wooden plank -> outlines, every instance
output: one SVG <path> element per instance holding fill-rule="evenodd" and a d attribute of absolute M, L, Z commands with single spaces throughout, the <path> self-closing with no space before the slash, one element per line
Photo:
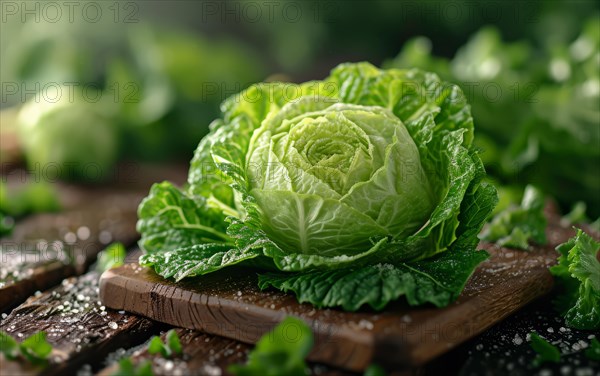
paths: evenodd
<path fill-rule="evenodd" d="M 237 269 L 231 269 L 178 283 L 164 279 L 153 272 L 134 263 L 106 272 L 100 280 L 100 297 L 108 307 L 130 311 L 176 326 L 199 330 L 252 344 L 287 315 L 298 316 L 311 325 L 316 334 L 316 346 L 308 359 L 359 372 L 373 362 L 392 368 L 421 365 L 490 327 L 534 299 L 550 291 L 553 281 L 547 268 L 556 262 L 557 255 L 553 248 L 575 234 L 570 226 L 562 226 L 557 216 L 552 216 L 548 230 L 549 245 L 526 252 L 502 248 L 488 244 L 481 245 L 491 253 L 491 258 L 479 267 L 456 302 L 442 309 L 430 307 L 411 308 L 401 301 L 396 302 L 380 313 L 365 309 L 358 312 L 350 313 L 335 309 L 316 310 L 309 304 L 299 304 L 293 295 L 271 290 L 262 292 L 257 288 L 256 275 Z"/>
<path fill-rule="evenodd" d="M 137 206 L 143 197 L 143 193 L 138 193 L 116 193 L 98 197 L 84 208 L 53 214 L 40 214 L 27 218 L 17 225 L 11 237 L 0 240 L 0 312 L 4 312 L 22 302 L 37 290 L 43 290 L 60 282 L 64 277 L 83 273 L 95 259 L 97 254 L 109 243 L 118 241 L 130 246 L 138 237 L 135 227 Z"/>
<path fill-rule="evenodd" d="M 98 252 L 108 244 L 117 241 L 129 245 L 136 241 L 138 237 L 135 227 L 137 219 L 137 207 L 154 182 L 168 179 L 180 183 L 186 180 L 186 168 L 181 166 L 151 166 L 134 163 L 121 163 L 113 172 L 114 178 L 110 185 L 82 186 L 57 182 L 55 186 L 64 212 L 32 215 L 18 222 L 11 237 L 0 239 L 0 312 L 6 312 L 17 305 L 38 290 L 42 291 L 60 282 L 63 278 L 77 274 L 82 274 L 95 259 Z M 23 170 L 15 170 L 2 177 L 12 189 L 17 190 L 21 186 L 39 177 L 29 175 Z"/>
<path fill-rule="evenodd" d="M 247 362 L 247 356 L 252 346 L 230 339 L 187 329 L 176 329 L 179 336 L 183 351 L 183 355 L 168 359 L 163 358 L 160 354 L 156 355 L 150 355 L 145 347 L 131 356 L 133 364 L 137 365 L 146 360 L 151 361 L 154 375 L 229 375 L 227 369 L 232 364 L 241 364 Z M 312 375 L 331 376 L 354 375 L 346 371 L 333 369 L 323 365 L 315 364 L 310 364 L 309 367 Z M 114 364 L 99 372 L 98 376 L 109 376 L 118 370 L 118 364 Z M 160 336 L 165 342 L 165 332 Z"/>
<path fill-rule="evenodd" d="M 0 329 L 21 340 L 38 331 L 46 331 L 48 335 L 47 340 L 54 346 L 47 367 L 35 367 L 23 361 L 9 361 L 0 354 L 3 375 L 59 375 L 74 374 L 84 363 L 98 366 L 107 354 L 119 348 L 136 345 L 142 342 L 152 334 L 159 330 L 158 326 L 150 320 L 124 312 L 113 311 L 105 308 L 98 300 L 98 285 L 99 273 L 91 272 L 83 276 L 64 280 L 62 284 L 37 296 L 32 297 L 0 321 Z"/>

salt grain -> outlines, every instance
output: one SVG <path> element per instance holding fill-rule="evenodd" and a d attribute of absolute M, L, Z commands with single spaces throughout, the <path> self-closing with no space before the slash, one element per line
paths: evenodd
<path fill-rule="evenodd" d="M 99 239 L 101 243 L 106 244 L 110 243 L 112 240 L 112 235 L 110 232 L 106 231 L 101 231 L 99 235 Z"/>
<path fill-rule="evenodd" d="M 77 228 L 77 237 L 82 240 L 87 240 L 89 237 L 91 233 L 89 228 L 85 226 L 84 226 Z"/>
<path fill-rule="evenodd" d="M 66 243 L 74 243 L 77 241 L 77 237 L 74 232 L 69 232 L 64 235 L 64 239 Z"/>
<path fill-rule="evenodd" d="M 361 319 L 358 324 L 360 328 L 363 328 L 368 330 L 372 330 L 374 326 L 373 323 L 367 320 L 363 319 Z"/>
<path fill-rule="evenodd" d="M 517 333 L 513 339 L 512 341 L 514 345 L 520 345 L 524 342 L 523 341 L 522 337 Z"/>

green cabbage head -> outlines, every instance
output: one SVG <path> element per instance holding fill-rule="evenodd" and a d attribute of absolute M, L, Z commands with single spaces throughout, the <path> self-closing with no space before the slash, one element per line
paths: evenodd
<path fill-rule="evenodd" d="M 287 104 L 281 110 L 266 118 L 252 136 L 247 154 L 247 172 L 250 196 L 255 199 L 259 211 L 262 230 L 286 253 L 324 256 L 357 255 L 370 248 L 372 238 L 402 239 L 414 233 L 426 223 L 435 206 L 435 198 L 428 178 L 422 166 L 418 149 L 404 124 L 389 110 L 383 107 L 338 103 L 327 98 L 309 96 Z"/>
<path fill-rule="evenodd" d="M 472 148 L 473 120 L 464 95 L 458 87 L 441 81 L 435 74 L 414 70 L 381 70 L 367 63 L 339 65 L 326 80 L 301 84 L 271 83 L 255 85 L 225 101 L 222 106 L 222 117 L 211 124 L 211 132 L 200 143 L 191 164 L 187 188 L 181 190 L 166 182 L 155 185 L 140 207 L 138 229 L 142 235 L 140 246 L 146 253 L 141 260 L 142 264 L 152 266 L 163 276 L 180 278 L 208 273 L 226 266 L 239 263 L 286 272 L 324 271 L 386 264 L 399 265 L 426 259 L 447 252 L 473 252 L 478 242 L 477 235 L 496 202 L 496 189 L 482 182 L 485 173 L 476 151 Z"/>

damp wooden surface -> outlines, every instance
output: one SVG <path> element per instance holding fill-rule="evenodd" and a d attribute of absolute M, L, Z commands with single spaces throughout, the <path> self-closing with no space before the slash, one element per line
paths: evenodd
<path fill-rule="evenodd" d="M 534 251 L 535 256 L 485 245 L 494 256 L 473 278 L 458 303 L 445 309 L 472 316 L 473 326 L 463 326 L 461 317 L 446 316 L 446 321 L 438 319 L 442 311 L 431 308 L 412 310 L 399 301 L 383 313 L 365 311 L 347 315 L 337 310 L 316 310 L 309 306 L 297 304 L 293 296 L 270 291 L 259 293 L 252 275 L 236 278 L 230 275 L 215 275 L 173 288 L 170 284 L 135 265 L 137 258 L 132 252 L 127 258 L 128 266 L 113 272 L 113 276 L 128 276 L 135 282 L 126 287 L 135 294 L 129 296 L 132 310 L 112 309 L 100 301 L 99 275 L 89 269 L 100 250 L 107 244 L 116 241 L 134 244 L 138 236 L 135 232 L 135 211 L 140 199 L 146 195 L 152 182 L 166 180 L 184 183 L 186 175 L 186 167 L 147 168 L 143 166 L 121 166 L 119 178 L 110 185 L 95 187 L 56 183 L 63 210 L 58 213 L 38 214 L 19 219 L 12 235 L 1 239 L 2 257 L 0 272 L 0 328 L 21 341 L 34 332 L 45 330 L 54 349 L 46 367 L 35 367 L 23 361 L 9 361 L 0 354 L 0 375 L 53 375 L 109 375 L 116 371 L 115 359 L 130 355 L 135 363 L 148 359 L 152 362 L 154 373 L 170 375 L 169 368 L 182 370 L 183 375 L 212 374 L 226 375 L 229 364 L 245 362 L 252 343 L 287 314 L 300 316 L 313 325 L 318 343 L 311 356 L 310 369 L 312 375 L 354 375 L 373 360 L 385 364 L 392 375 L 421 375 L 436 374 L 448 368 L 446 356 L 428 361 L 491 324 L 483 311 L 490 311 L 498 319 L 550 289 L 549 276 L 539 268 L 555 261 L 552 246 L 570 234 L 553 219 L 550 234 L 551 246 Z M 165 332 L 174 326 L 178 328 L 186 355 L 170 364 L 159 356 L 150 356 L 145 349 L 150 336 Z M 495 301 L 481 300 L 490 291 L 504 291 L 503 301 L 508 302 L 506 307 L 497 306 Z M 11 190 L 20 183 L 19 170 L 10 169 L 7 179 Z M 504 290 L 494 286 L 498 274 L 509 280 Z M 132 298 L 148 290 L 147 281 L 155 282 L 150 294 L 140 299 Z M 194 308 L 178 309 L 178 303 L 194 301 Z M 160 321 L 144 317 L 147 313 Z M 514 286 L 523 286 L 522 292 Z"/>
<path fill-rule="evenodd" d="M 197 331 L 179 328 L 176 331 L 180 339 L 183 354 L 164 359 L 160 354 L 154 355 L 149 354 L 146 347 L 142 347 L 131 356 L 132 363 L 136 366 L 147 360 L 152 364 L 153 375 L 179 375 L 183 376 L 190 375 L 229 375 L 228 369 L 230 365 L 243 363 L 247 361 L 248 354 L 252 348 L 250 345 L 226 338 L 208 334 Z M 311 374 L 327 376 L 353 375 L 345 371 L 319 364 L 309 364 Z M 120 368 L 115 364 L 99 372 L 99 376 L 110 376 Z M 165 332 L 160 337 L 166 343 Z"/>
<path fill-rule="evenodd" d="M 414 367 L 422 365 L 485 330 L 533 300 L 549 292 L 553 283 L 548 267 L 556 262 L 557 255 L 554 248 L 574 234 L 574 230 L 568 226 L 562 226 L 557 215 L 549 213 L 548 245 L 534 248 L 527 252 L 508 249 L 488 244 L 481 244 L 492 256 L 476 270 L 458 301 L 444 308 L 422 307 L 412 308 L 400 301 L 389 306 L 382 312 L 367 310 L 350 313 L 335 309 L 316 309 L 308 304 L 299 304 L 292 295 L 270 290 L 260 291 L 257 286 L 255 274 L 232 269 L 198 278 L 175 283 L 133 263 L 105 272 L 100 283 L 100 298 L 108 307 L 130 311 L 171 325 L 198 330 L 252 344 L 287 315 L 299 316 L 312 326 L 315 333 L 316 345 L 309 357 L 310 360 L 354 371 L 363 371 L 370 363 L 378 363 L 390 368 Z"/>
<path fill-rule="evenodd" d="M 91 263 L 95 261 L 97 254 L 111 242 L 121 242 L 127 245 L 133 244 L 138 238 L 135 228 L 137 206 L 145 194 L 140 190 L 136 192 L 110 192 L 103 195 L 90 195 L 88 205 L 68 209 L 59 213 L 49 213 L 33 215 L 17 223 L 11 236 L 0 240 L 0 256 L 2 260 L 2 268 L 0 272 L 0 312 L 4 312 L 18 304 L 38 290 L 43 290 L 60 282 L 63 278 L 84 272 Z"/>
<path fill-rule="evenodd" d="M 185 167 L 169 167 L 148 169 L 143 166 L 124 166 L 122 177 L 108 186 L 95 187 L 61 183 L 56 184 L 62 210 L 57 213 L 37 214 L 18 219 L 12 235 L 0 239 L 1 252 L 0 277 L 0 330 L 8 333 L 19 342 L 38 331 L 46 331 L 48 342 L 54 347 L 46 365 L 36 366 L 22 359 L 8 360 L 0 353 L 0 375 L 110 375 L 118 369 L 115 360 L 130 355 L 135 362 L 151 357 L 155 374 L 172 375 L 165 367 L 170 367 L 160 356 L 150 356 L 145 349 L 151 336 L 165 332 L 172 327 L 129 312 L 107 308 L 100 302 L 98 292 L 99 274 L 90 269 L 98 254 L 107 244 L 117 241 L 133 246 L 138 237 L 135 228 L 137 206 L 153 182 L 167 180 L 182 184 L 188 174 Z M 188 329 L 178 329 L 187 357 L 183 359 L 177 359 L 174 365 L 186 375 L 220 374 L 226 376 L 229 364 L 245 362 L 251 346 L 237 341 Z M 19 184 L 26 184 L 32 177 L 23 178 L 19 169 L 11 169 L 8 176 L 3 176 L 11 189 L 19 189 Z M 310 364 L 311 374 L 332 376 L 350 374 L 346 371 L 317 364 Z M 135 250 L 131 247 L 126 261 L 133 262 L 137 259 Z"/>
<path fill-rule="evenodd" d="M 46 331 L 48 343 L 54 347 L 47 366 L 37 368 L 28 363 L 2 360 L 2 373 L 7 375 L 20 374 L 66 375 L 73 374 L 86 363 L 96 367 L 107 354 L 120 348 L 136 345 L 158 329 L 158 325 L 150 320 L 121 311 L 107 310 L 98 299 L 98 284 L 99 274 L 93 271 L 81 276 L 63 280 L 59 286 L 32 297 L 15 309 L 0 322 L 0 330 L 6 332 L 18 340 L 22 340 L 38 331 Z"/>
<path fill-rule="evenodd" d="M 150 167 L 136 164 L 123 164 L 113 171 L 115 178 L 110 185 L 93 187 L 62 183 L 55 184 L 61 209 L 59 213 L 48 213 L 36 214 L 18 220 L 11 236 L 0 239 L 0 313 L 5 312 L 22 302 L 36 291 L 42 291 L 59 283 L 63 278 L 83 273 L 96 258 L 99 251 L 111 242 L 120 242 L 129 247 L 139 238 L 135 228 L 137 217 L 137 207 L 153 182 L 168 179 L 180 183 L 185 181 L 186 172 L 184 168 L 177 166 Z M 18 191 L 22 186 L 36 181 L 39 177 L 28 175 L 22 170 L 15 170 L 2 177 L 11 191 Z"/>

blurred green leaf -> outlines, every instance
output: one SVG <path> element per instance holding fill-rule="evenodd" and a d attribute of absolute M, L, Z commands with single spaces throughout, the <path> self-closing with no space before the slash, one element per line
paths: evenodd
<path fill-rule="evenodd" d="M 126 255 L 126 250 L 124 245 L 120 243 L 113 243 L 100 253 L 97 264 L 96 269 L 99 273 L 101 273 L 107 270 L 123 265 Z"/>
<path fill-rule="evenodd" d="M 546 362 L 552 362 L 557 363 L 560 361 L 561 355 L 559 349 L 555 346 L 551 344 L 534 332 L 530 333 L 531 342 L 531 346 L 537 354 L 536 358 L 533 361 L 533 366 L 538 367 Z"/>
<path fill-rule="evenodd" d="M 20 344 L 20 348 L 22 355 L 32 363 L 43 363 L 48 358 L 52 351 L 52 347 L 46 340 L 46 333 L 42 331 L 36 333 L 32 335 L 26 339 Z"/>
<path fill-rule="evenodd" d="M 61 209 L 58 196 L 55 186 L 42 180 L 38 182 L 35 179 L 20 186 L 18 192 L 9 192 L 8 185 L 0 181 L 0 212 L 10 216 L 17 217 L 32 213 L 55 212 Z"/>
<path fill-rule="evenodd" d="M 544 195 L 540 190 L 532 186 L 527 186 L 520 206 L 511 206 L 496 215 L 491 222 L 483 231 L 480 236 L 481 238 L 491 242 L 495 242 L 502 246 L 528 250 L 530 240 L 538 244 L 546 244 L 546 237 L 545 233 L 547 221 L 544 215 Z"/>
<path fill-rule="evenodd" d="M 19 346 L 15 339 L 14 339 L 8 334 L 0 330 L 0 352 L 9 359 L 14 359 L 18 356 L 19 350 Z"/>
<path fill-rule="evenodd" d="M 182 347 L 177 332 L 173 329 L 172 329 L 168 331 L 166 335 L 167 345 L 173 354 L 180 355 L 182 354 Z"/>
<path fill-rule="evenodd" d="M 312 333 L 309 327 L 301 320 L 290 316 L 286 318 L 270 332 L 262 336 L 248 356 L 248 362 L 244 365 L 233 365 L 229 367 L 228 371 L 238 376 L 252 376 L 256 375 L 271 376 L 285 375 L 294 376 L 303 376 L 307 375 L 307 366 L 304 360 L 312 348 L 314 341 Z"/>

